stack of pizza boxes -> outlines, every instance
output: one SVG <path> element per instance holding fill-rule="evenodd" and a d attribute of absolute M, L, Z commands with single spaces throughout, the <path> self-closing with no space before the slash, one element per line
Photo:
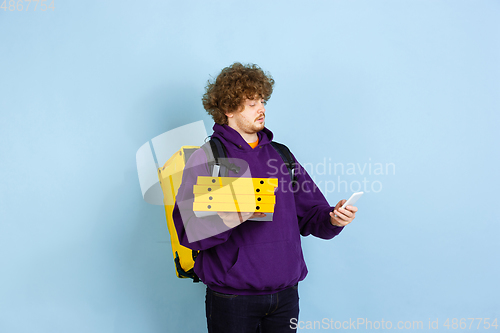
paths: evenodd
<path fill-rule="evenodd" d="M 233 177 L 218 177 L 198 176 L 196 184 L 193 189 L 194 196 L 193 211 L 202 213 L 217 212 L 252 212 L 273 213 L 275 202 L 275 191 L 278 185 L 278 178 L 255 178 Z"/>

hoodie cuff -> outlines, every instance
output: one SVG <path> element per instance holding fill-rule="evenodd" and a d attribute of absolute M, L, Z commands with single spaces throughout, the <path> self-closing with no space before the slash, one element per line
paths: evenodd
<path fill-rule="evenodd" d="M 340 229 L 339 231 L 344 228 L 344 226 L 340 226 L 334 225 L 331 223 L 331 219 L 330 212 L 333 212 L 335 208 L 336 207 L 329 207 L 331 208 L 328 212 L 328 225 L 333 229 L 337 229 L 341 228 Z"/>

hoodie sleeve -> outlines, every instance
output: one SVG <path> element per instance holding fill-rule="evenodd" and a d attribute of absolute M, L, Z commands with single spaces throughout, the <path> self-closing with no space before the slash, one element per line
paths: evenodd
<path fill-rule="evenodd" d="M 198 176 L 209 176 L 209 171 L 207 165 L 207 160 L 206 155 L 203 149 L 199 149 L 192 154 L 186 163 L 183 173 L 182 181 L 176 197 L 176 201 L 173 213 L 173 218 L 178 237 L 181 245 L 194 250 L 204 250 L 225 242 L 227 241 L 231 234 L 232 229 L 226 226 L 218 215 L 200 218 L 196 217 L 193 211 L 193 204 L 194 200 L 193 187 L 196 184 Z"/>
<path fill-rule="evenodd" d="M 304 168 L 295 159 L 297 167 L 296 171 L 297 179 L 295 198 L 296 209 L 301 235 L 306 236 L 311 234 L 322 239 L 331 239 L 340 233 L 344 228 L 331 225 L 329 213 L 333 211 L 335 207 L 331 207 L 324 196 Z"/>

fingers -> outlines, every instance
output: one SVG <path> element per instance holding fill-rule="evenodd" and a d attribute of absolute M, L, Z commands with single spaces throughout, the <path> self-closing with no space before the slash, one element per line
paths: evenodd
<path fill-rule="evenodd" d="M 344 209 L 340 208 L 338 209 L 334 209 L 333 213 L 340 219 L 343 220 L 347 221 L 348 220 L 351 218 L 352 213 Z"/>
<path fill-rule="evenodd" d="M 350 222 L 342 220 L 342 219 L 337 216 L 336 216 L 334 212 L 330 212 L 331 221 L 330 221 L 332 225 L 338 226 L 341 227 L 345 226 L 350 223 Z"/>
<path fill-rule="evenodd" d="M 349 205 L 345 207 L 347 208 L 346 209 L 350 211 L 355 213 L 356 212 L 358 211 L 358 208 L 354 206 Z"/>
<path fill-rule="evenodd" d="M 334 212 L 330 212 L 331 222 L 333 225 L 340 226 L 345 226 L 350 223 L 352 222 L 355 217 L 355 213 L 357 210 L 357 208 L 353 206 L 348 206 L 345 208 L 349 207 L 350 209 L 339 208 L 339 204 L 342 205 L 345 200 L 343 200 L 338 203 L 336 207 L 333 211 Z"/>
<path fill-rule="evenodd" d="M 344 200 L 340 200 L 335 207 L 337 209 L 341 207 L 347 200 L 343 199 Z"/>
<path fill-rule="evenodd" d="M 354 218 L 355 212 L 347 209 L 341 208 L 339 208 L 335 210 L 339 212 L 340 213 L 336 215 L 343 216 L 344 216 L 348 218 Z M 342 215 L 339 215 L 340 214 Z"/>
<path fill-rule="evenodd" d="M 350 218 L 354 218 L 354 214 L 358 211 L 357 207 L 349 205 L 344 208 L 341 208 L 341 206 L 348 200 L 342 199 L 344 200 L 340 200 L 335 207 L 334 211 L 335 215 L 340 215 L 336 213 L 339 212 L 345 217 Z"/>

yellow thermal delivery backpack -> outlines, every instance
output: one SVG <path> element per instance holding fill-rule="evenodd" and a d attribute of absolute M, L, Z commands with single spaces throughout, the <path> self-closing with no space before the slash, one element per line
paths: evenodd
<path fill-rule="evenodd" d="M 179 278 L 192 278 L 194 282 L 200 281 L 194 272 L 194 264 L 198 251 L 192 250 L 181 245 L 176 231 L 173 219 L 173 212 L 175 204 L 175 199 L 182 180 L 183 171 L 187 160 L 192 153 L 200 147 L 193 146 L 183 146 L 180 150 L 173 154 L 163 167 L 158 168 L 158 175 L 164 198 L 164 204 L 168 229 L 169 231 L 173 255 L 176 268 L 176 273 Z"/>

